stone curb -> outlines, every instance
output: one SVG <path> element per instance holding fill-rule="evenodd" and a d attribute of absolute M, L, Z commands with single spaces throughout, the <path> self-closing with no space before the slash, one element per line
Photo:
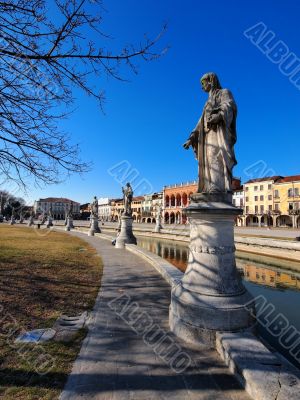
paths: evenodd
<path fill-rule="evenodd" d="M 281 249 L 299 251 L 300 253 L 300 243 L 295 243 L 287 241 L 267 238 L 251 238 L 240 236 L 236 236 L 235 238 L 235 242 L 238 243 L 252 245 L 267 247 L 273 248 L 277 248 Z"/>
<path fill-rule="evenodd" d="M 300 371 L 292 365 L 281 356 L 280 357 L 273 353 L 263 345 L 259 338 L 248 332 L 232 333 L 218 332 L 216 339 L 216 348 L 221 357 L 229 368 L 252 398 L 256 400 L 299 400 L 300 392 Z"/>

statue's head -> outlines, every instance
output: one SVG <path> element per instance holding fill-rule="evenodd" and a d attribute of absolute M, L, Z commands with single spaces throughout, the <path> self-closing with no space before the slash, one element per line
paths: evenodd
<path fill-rule="evenodd" d="M 203 75 L 200 80 L 202 88 L 205 92 L 209 92 L 212 90 L 217 89 L 221 89 L 221 86 L 218 78 L 216 74 L 212 72 L 210 72 Z"/>
<path fill-rule="evenodd" d="M 128 187 L 130 187 L 130 183 L 128 181 L 126 185 Z"/>

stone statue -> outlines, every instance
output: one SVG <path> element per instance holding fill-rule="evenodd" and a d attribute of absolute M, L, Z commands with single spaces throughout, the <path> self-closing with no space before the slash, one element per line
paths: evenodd
<path fill-rule="evenodd" d="M 98 200 L 96 196 L 95 195 L 93 200 L 90 204 L 91 216 L 97 218 L 98 218 Z"/>
<path fill-rule="evenodd" d="M 71 201 L 70 205 L 67 212 L 67 217 L 72 218 L 73 216 L 73 202 Z"/>
<path fill-rule="evenodd" d="M 127 183 L 125 187 L 123 188 L 122 189 L 124 197 L 124 211 L 123 215 L 127 216 L 131 216 L 132 215 L 131 202 L 132 204 L 133 195 L 133 191 L 131 186 L 130 183 Z"/>
<path fill-rule="evenodd" d="M 53 211 L 52 204 L 50 204 L 50 207 L 48 212 L 48 216 L 51 218 L 53 218 Z"/>
<path fill-rule="evenodd" d="M 191 146 L 199 163 L 199 180 L 198 193 L 205 193 L 209 194 L 222 193 L 231 193 L 232 170 L 236 163 L 234 151 L 234 145 L 236 142 L 236 127 L 237 107 L 230 91 L 226 89 L 222 89 L 217 76 L 215 73 L 207 73 L 201 79 L 202 89 L 209 94 L 208 99 L 204 107 L 203 112 L 195 128 L 188 139 L 183 145 L 186 150 Z"/>

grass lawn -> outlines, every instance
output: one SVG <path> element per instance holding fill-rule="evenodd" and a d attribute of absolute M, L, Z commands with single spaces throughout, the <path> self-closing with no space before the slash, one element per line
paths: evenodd
<path fill-rule="evenodd" d="M 72 342 L 66 343 L 51 342 L 40 345 L 24 344 L 14 345 L 14 340 L 19 333 L 25 330 L 51 327 L 58 316 L 63 313 L 69 315 L 76 315 L 84 311 L 92 309 L 100 286 L 102 274 L 102 261 L 93 248 L 80 239 L 64 233 L 43 230 L 39 231 L 33 228 L 9 226 L 0 224 L 0 369 L 0 399 L 13 400 L 24 399 L 28 400 L 57 399 L 65 383 L 86 332 L 82 330 Z"/>

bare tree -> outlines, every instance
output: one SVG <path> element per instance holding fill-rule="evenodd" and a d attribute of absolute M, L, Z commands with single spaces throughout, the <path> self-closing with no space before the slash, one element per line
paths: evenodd
<path fill-rule="evenodd" d="M 58 128 L 58 121 L 68 116 L 73 100 L 73 91 L 75 87 L 82 89 L 86 94 L 95 98 L 102 108 L 105 93 L 100 88 L 91 84 L 91 78 L 108 75 L 122 81 L 122 68 L 126 65 L 135 72 L 134 59 L 141 58 L 146 61 L 159 57 L 164 51 L 154 51 L 158 41 L 166 28 L 164 27 L 156 38 L 150 39 L 145 36 L 143 42 L 136 46 L 128 45 L 116 53 L 111 52 L 106 44 L 110 37 L 100 30 L 104 11 L 100 0 L 8 0 L 0 2 L 0 170 L 0 176 L 25 184 L 27 176 L 35 178 L 36 182 L 57 183 L 68 173 L 76 172 L 80 173 L 89 170 L 89 165 L 80 161 L 78 145 L 70 145 L 70 138 Z M 47 9 L 51 5 L 57 8 L 57 22 L 50 20 Z M 91 41 L 92 34 L 95 39 Z"/>

